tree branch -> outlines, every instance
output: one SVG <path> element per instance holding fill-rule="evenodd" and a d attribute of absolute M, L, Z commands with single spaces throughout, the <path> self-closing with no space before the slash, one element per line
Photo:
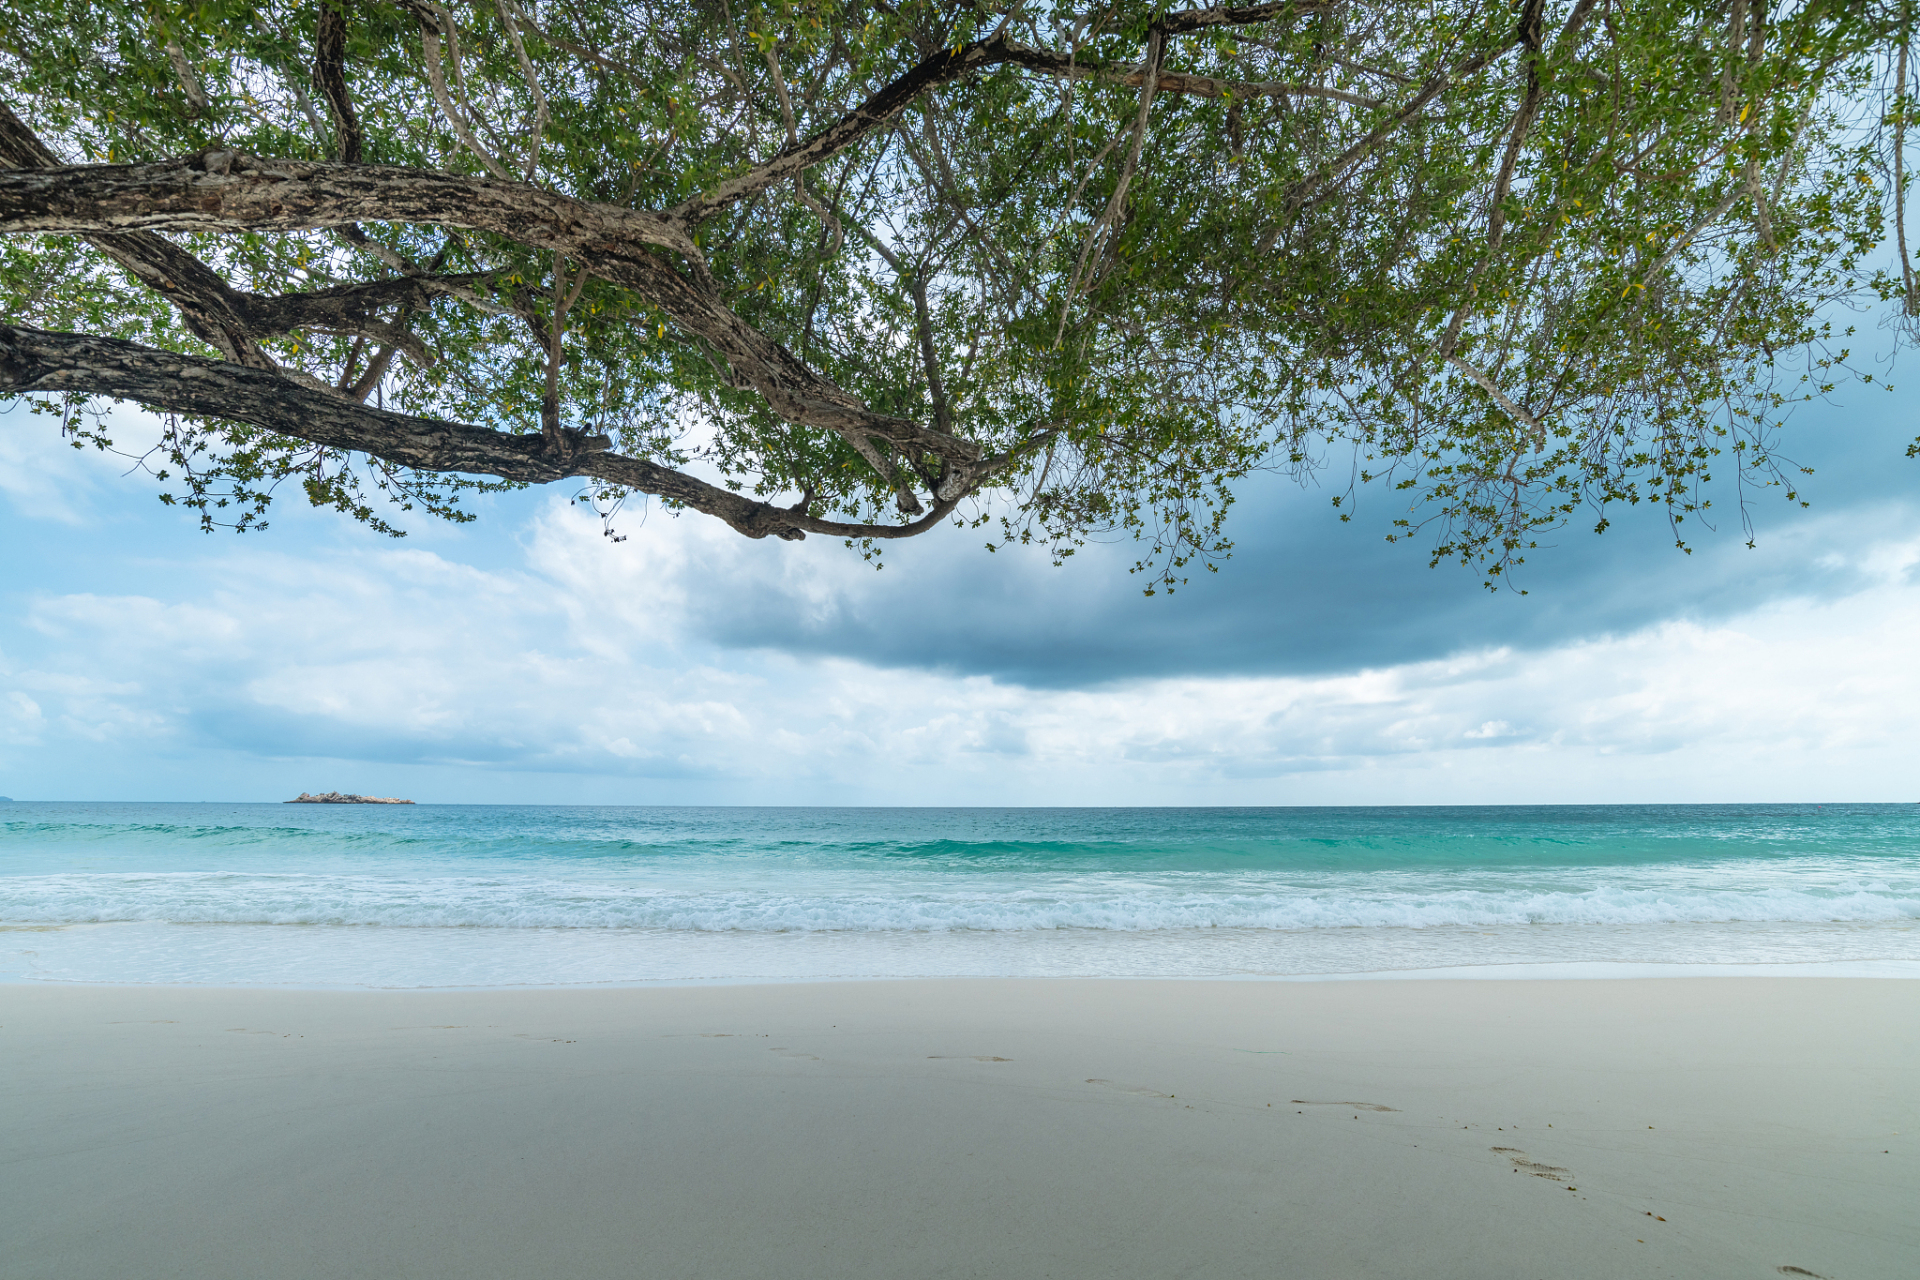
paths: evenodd
<path fill-rule="evenodd" d="M 525 48 L 516 19 L 516 6 L 511 5 L 508 0 L 497 0 L 498 8 L 525 80 L 536 105 L 535 119 L 530 130 L 529 154 L 524 175 L 526 181 L 532 182 L 537 172 L 539 152 L 550 115 L 547 99 Z"/>
<path fill-rule="evenodd" d="M 1010 63 L 1052 73 L 1073 74 L 1070 60 L 1016 43 L 999 32 L 987 39 L 937 52 L 870 96 L 862 105 L 819 132 L 785 148 L 766 161 L 667 212 L 688 226 L 695 226 L 726 207 L 823 162 L 851 146 L 899 114 L 927 91 L 983 68 Z M 1159 29 L 1166 34 L 1181 34 L 1213 26 L 1253 24 L 1288 14 L 1328 12 L 1339 3 L 1299 4 L 1287 2 L 1239 9 L 1192 10 L 1169 16 Z M 1222 92 L 1303 93 L 1349 101 L 1364 106 L 1381 105 L 1371 99 L 1303 86 L 1247 86 L 1201 77 L 1172 76 L 1171 91 L 1219 97 Z M 1168 26 L 1177 18 L 1183 26 Z"/>
<path fill-rule="evenodd" d="M 0 173 L 0 233 L 29 231 L 83 234 L 129 227 L 197 231 L 314 229 L 370 220 L 484 229 L 536 248 L 572 255 L 605 280 L 635 289 L 720 353 L 783 418 L 843 433 L 857 432 L 975 462 L 983 455 L 979 446 L 911 422 L 873 412 L 730 311 L 703 270 L 704 260 L 686 232 L 655 214 L 577 200 L 530 185 L 398 167 L 267 160 L 227 151 L 214 151 L 155 164 L 87 166 Z M 695 266 L 692 280 L 646 247 L 674 248 Z"/>
<path fill-rule="evenodd" d="M 1908 75 L 1910 52 L 1910 39 L 1904 33 L 1897 58 L 1893 157 L 1894 161 L 1893 193 L 1895 200 L 1894 218 L 1903 282 L 1902 311 L 1909 317 L 1920 314 L 1920 292 L 1909 252 L 1906 230 L 1906 185 L 1904 154 L 1904 137 L 1909 125 L 1911 95 Z"/>
<path fill-rule="evenodd" d="M 520 435 L 374 408 L 293 382 L 280 374 L 104 338 L 0 325 L 0 395 L 67 392 L 132 401 L 160 411 L 241 422 L 319 445 L 364 453 L 389 464 L 424 471 L 452 471 L 536 484 L 583 475 L 662 497 L 722 520 L 746 536 L 800 540 L 809 532 L 858 539 L 896 539 L 914 536 L 937 525 L 984 479 L 1018 458 L 1011 452 L 967 469 L 966 487 L 942 496 L 930 512 L 909 524 L 887 525 L 832 521 L 747 498 L 653 462 L 610 452 L 609 438 L 568 431 L 569 450 L 556 456 L 541 434 Z"/>
<path fill-rule="evenodd" d="M 363 132 L 349 93 L 344 74 L 345 42 L 347 27 L 344 10 L 347 0 L 321 0 L 316 35 L 315 83 L 331 109 L 335 126 L 338 159 L 343 163 L 354 164 L 360 162 L 363 144 Z"/>
<path fill-rule="evenodd" d="M 564 435 L 559 418 L 559 373 L 563 358 L 567 316 L 583 290 L 590 273 L 583 267 L 569 285 L 567 259 L 556 254 L 552 270 L 550 331 L 546 340 L 547 354 L 542 412 L 543 431 L 551 448 L 563 447 Z"/>
<path fill-rule="evenodd" d="M 1380 109 L 1386 105 L 1382 100 L 1327 87 L 1279 82 L 1241 82 L 1161 70 L 1156 80 L 1156 92 L 1215 98 L 1230 96 L 1234 98 L 1306 96 L 1338 101 L 1368 109 Z M 1071 79 L 1106 79 L 1135 88 L 1142 84 L 1146 74 L 1139 66 L 1123 67 L 1088 62 L 1010 42 L 1012 52 L 1006 60 L 1022 68 Z"/>
<path fill-rule="evenodd" d="M 277 367 L 252 334 L 241 296 L 198 259 L 156 234 L 137 231 L 86 235 L 89 242 L 140 281 L 166 298 L 177 310 L 190 331 L 232 361 L 253 368 L 269 369 Z M 5 105 L 0 103 L 0 164 L 16 170 L 43 170 L 62 166 L 62 161 Z"/>
<path fill-rule="evenodd" d="M 1533 440 L 1536 453 L 1544 449 L 1547 435 L 1546 426 L 1510 398 L 1482 371 L 1455 356 L 1447 355 L 1447 361 L 1485 391 L 1505 413 L 1517 423 L 1527 428 Z"/>
<path fill-rule="evenodd" d="M 189 330 L 234 362 L 251 368 L 279 369 L 260 344 L 265 339 L 302 328 L 369 336 L 402 350 L 423 367 L 435 361 L 422 342 L 379 319 L 372 313 L 387 306 L 415 307 L 437 294 L 487 279 L 486 275 L 418 276 L 276 296 L 239 291 L 187 251 L 149 231 L 87 236 L 88 241 L 137 279 L 167 299 L 181 315 Z M 60 167 L 60 160 L 6 107 L 0 104 L 0 164 L 20 169 Z"/>
<path fill-rule="evenodd" d="M 1100 216 L 1090 227 L 1064 300 L 1055 337 L 1055 346 L 1060 343 L 1072 305 L 1080 292 L 1091 252 L 1105 229 L 1118 219 L 1125 207 L 1126 196 L 1142 149 L 1152 101 L 1158 85 L 1160 64 L 1164 49 L 1164 34 L 1157 26 L 1149 35 L 1148 54 L 1140 81 L 1141 93 L 1131 140 L 1112 197 Z"/>
<path fill-rule="evenodd" d="M 453 289 L 490 280 L 490 273 L 465 273 L 454 275 L 417 275 L 283 295 L 240 294 L 248 321 L 264 336 L 308 328 L 350 333 L 368 332 L 369 336 L 380 337 L 362 327 L 377 322 L 373 313 L 391 306 L 416 308 Z"/>
<path fill-rule="evenodd" d="M 171 32 L 162 28 L 164 49 L 190 107 L 189 115 L 193 117 L 204 116 L 209 110 L 210 102 L 181 45 Z"/>
<path fill-rule="evenodd" d="M 466 116 L 453 100 L 442 65 L 440 44 L 442 32 L 446 32 L 458 77 L 457 37 L 453 32 L 453 20 L 435 5 L 417 2 L 404 4 L 418 19 L 426 72 L 432 96 L 460 142 L 496 178 L 510 180 L 510 175 L 495 157 L 479 143 Z"/>
<path fill-rule="evenodd" d="M 689 227 L 697 225 L 726 207 L 819 164 L 851 146 L 898 115 L 928 90 L 962 77 L 972 71 L 1013 60 L 1017 45 L 998 34 L 988 39 L 937 52 L 867 98 L 860 106 L 819 132 L 785 148 L 766 161 L 669 210 L 667 215 Z"/>
<path fill-rule="evenodd" d="M 1301 201 L 1320 188 L 1339 179 L 1350 168 L 1406 123 L 1418 116 L 1432 100 L 1458 81 L 1476 73 L 1496 61 L 1521 43 L 1517 32 L 1498 46 L 1469 58 L 1457 66 L 1429 78 L 1415 95 L 1363 137 L 1350 146 L 1318 173 L 1300 181 L 1289 194 L 1292 201 Z"/>
<path fill-rule="evenodd" d="M 833 431 L 857 445 L 856 435 L 875 436 L 901 446 L 933 452 L 952 461 L 978 462 L 985 451 L 972 441 L 933 430 L 911 421 L 875 412 L 803 363 L 783 346 L 743 321 L 726 305 L 710 280 L 692 280 L 657 254 L 596 246 L 580 250 L 579 257 L 604 279 L 632 288 L 666 311 L 684 329 L 716 350 L 776 413 L 790 421 Z"/>
<path fill-rule="evenodd" d="M 1158 24 L 1167 35 L 1181 35 L 1214 27 L 1253 25 L 1282 18 L 1327 14 L 1341 7 L 1345 0 L 1277 0 L 1273 3 L 1241 7 L 1225 7 L 1217 6 L 1179 11 L 1165 15 Z"/>
<path fill-rule="evenodd" d="M 1490 199 L 1485 249 L 1462 286 L 1462 301 L 1454 313 L 1439 347 L 1442 357 L 1452 357 L 1468 313 L 1472 308 L 1481 276 L 1490 267 L 1503 242 L 1506 223 L 1505 207 L 1517 163 L 1545 94 L 1540 72 L 1542 0 L 1527 0 L 1517 33 L 1532 55 L 1527 59 L 1526 91 L 1510 127 L 1510 136 Z M 1595 0 L 1587 0 L 1575 11 L 1559 43 L 1563 43 L 1583 23 Z"/>
<path fill-rule="evenodd" d="M 580 473 L 573 457 L 557 461 L 544 453 L 539 435 L 521 436 L 367 407 L 302 385 L 280 374 L 105 338 L 43 331 L 19 326 L 0 326 L 0 389 L 9 394 L 67 391 L 134 401 L 157 410 L 241 422 L 329 447 L 363 451 L 400 466 L 493 475 L 514 481 L 545 482 Z M 581 438 L 576 452 L 580 457 L 610 444 L 604 437 Z"/>
<path fill-rule="evenodd" d="M 151 230 L 200 232 L 316 230 L 365 221 L 403 222 L 489 231 L 537 248 L 568 251 L 585 242 L 635 242 L 667 248 L 694 259 L 700 253 L 681 227 L 657 214 L 579 200 L 529 184 L 405 167 L 268 159 L 221 149 L 148 164 L 64 166 L 0 174 L 0 232 L 94 233 Z"/>

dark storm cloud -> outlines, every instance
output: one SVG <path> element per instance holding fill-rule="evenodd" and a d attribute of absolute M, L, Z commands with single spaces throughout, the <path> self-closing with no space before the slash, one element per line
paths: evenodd
<path fill-rule="evenodd" d="M 1351 523 L 1338 522 L 1323 491 L 1270 480 L 1247 485 L 1234 515 L 1235 554 L 1218 575 L 1205 573 L 1171 598 L 1144 599 L 1141 579 L 1126 574 L 1134 547 L 1091 548 L 1059 570 L 1027 551 L 982 552 L 982 535 L 949 530 L 887 552 L 889 567 L 880 574 L 834 576 L 831 591 L 792 576 L 761 579 L 748 592 L 689 590 L 689 629 L 714 643 L 998 678 L 1034 687 L 1079 687 L 1130 678 L 1191 674 L 1316 674 L 1418 661 L 1497 644 L 1532 649 L 1678 619 L 1713 621 L 1783 598 L 1839 598 L 1867 585 L 1857 555 L 1868 546 L 1920 528 L 1920 462 L 1902 457 L 1914 433 L 1913 397 L 1856 388 L 1857 408 L 1823 404 L 1802 411 L 1787 429 L 1786 450 L 1816 474 L 1798 477 L 1815 506 L 1804 512 L 1773 489 L 1749 496 L 1757 547 L 1749 550 L 1731 486 L 1717 494 L 1716 531 L 1690 529 L 1693 554 L 1679 552 L 1663 518 L 1654 510 L 1615 510 L 1610 532 L 1595 537 L 1590 514 L 1554 535 L 1515 576 L 1516 591 L 1488 593 L 1472 571 L 1453 564 L 1429 570 L 1423 544 L 1386 544 L 1393 495 L 1367 491 Z M 809 547 L 801 555 L 846 555 L 839 547 Z"/>

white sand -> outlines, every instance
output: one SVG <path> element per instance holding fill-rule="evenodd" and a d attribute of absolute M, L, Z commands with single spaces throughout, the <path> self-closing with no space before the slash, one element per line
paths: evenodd
<path fill-rule="evenodd" d="M 0 986 L 0 1274 L 8 1279 L 337 1277 L 1244 1277 L 1539 1278 L 1828 1276 L 1836 1280 L 1920 1277 L 1920 982 L 1865 979 L 1716 979 L 1278 983 L 965 980 L 606 990 L 388 993 Z"/>

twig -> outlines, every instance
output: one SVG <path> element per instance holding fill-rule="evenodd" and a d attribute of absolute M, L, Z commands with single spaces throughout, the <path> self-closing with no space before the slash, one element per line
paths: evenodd
<path fill-rule="evenodd" d="M 1443 356 L 1450 357 L 1456 349 L 1460 333 L 1471 308 L 1480 278 L 1491 265 L 1503 242 L 1506 223 L 1504 204 L 1510 192 L 1515 168 L 1544 96 L 1540 72 L 1542 53 L 1539 32 L 1542 6 L 1540 0 L 1530 0 L 1521 19 L 1519 34 L 1531 53 L 1527 63 L 1527 90 L 1513 120 L 1510 137 L 1490 200 L 1485 251 L 1462 286 L 1463 297 L 1438 348 Z"/>
<path fill-rule="evenodd" d="M 1904 32 L 1897 62 L 1896 116 L 1894 139 L 1896 230 L 1904 283 L 1903 312 L 1910 317 L 1920 313 L 1920 295 L 1916 291 L 1916 279 L 1908 249 L 1905 213 L 1904 137 L 1907 125 L 1909 44 Z"/>
<path fill-rule="evenodd" d="M 316 31 L 315 83 L 327 101 L 334 119 L 338 158 L 345 164 L 360 163 L 363 145 L 363 132 L 346 84 L 344 70 L 346 21 L 342 6 L 346 0 L 322 0 Z"/>
<path fill-rule="evenodd" d="M 498 8 L 523 75 L 536 103 L 536 113 L 531 132 L 530 147 L 525 176 L 528 182 L 534 181 L 544 130 L 550 118 L 548 103 L 526 50 L 514 14 L 515 6 L 508 0 L 497 0 Z"/>
<path fill-rule="evenodd" d="M 1452 70 L 1440 72 L 1424 83 L 1416 94 L 1366 135 L 1350 146 L 1319 172 L 1300 181 L 1288 194 L 1291 201 L 1300 202 L 1322 187 L 1338 179 L 1401 126 L 1422 113 L 1430 102 L 1451 86 L 1491 65 L 1521 42 L 1516 34 L 1496 47 L 1466 60 Z"/>
<path fill-rule="evenodd" d="M 1719 204 L 1672 243 L 1642 276 L 1642 282 L 1653 280 L 1677 255 L 1688 247 L 1700 233 L 1717 221 L 1745 194 L 1754 194 L 1749 183 L 1744 179 L 1731 186 Z M 1792 142 L 1787 149 L 1776 177 L 1774 200 L 1778 199 L 1790 170 L 1793 158 L 1810 117 L 1804 115 Z"/>
<path fill-rule="evenodd" d="M 430 88 L 436 102 L 448 120 L 460 142 L 473 154 L 492 175 L 503 180 L 512 181 L 512 176 L 493 155 L 480 145 L 464 115 L 455 104 L 448 88 L 441 59 L 440 40 L 441 34 L 429 25 L 427 14 L 431 11 L 439 22 L 451 27 L 451 17 L 436 6 L 423 3 L 413 10 L 419 18 L 423 50 Z"/>
<path fill-rule="evenodd" d="M 1146 61 L 1143 71 L 1140 100 L 1130 143 L 1115 190 L 1105 210 L 1089 229 L 1072 280 L 1062 303 L 1062 309 L 1056 332 L 1055 347 L 1062 341 L 1070 309 L 1080 290 L 1091 252 L 1102 233 L 1122 212 L 1132 177 L 1142 149 L 1152 101 L 1157 88 L 1165 35 L 1158 26 L 1150 34 Z"/>
<path fill-rule="evenodd" d="M 835 214 L 813 197 L 806 187 L 804 169 L 793 176 L 794 188 L 799 199 L 821 222 L 831 241 L 823 256 L 828 260 L 837 256 L 844 242 L 843 228 Z M 776 50 L 770 47 L 764 52 L 782 114 L 788 150 L 798 145 L 798 136 L 796 120 L 791 99 L 781 68 Z"/>
<path fill-rule="evenodd" d="M 1386 104 L 1380 99 L 1329 87 L 1283 82 L 1243 82 L 1175 72 L 1158 71 L 1156 91 L 1211 98 L 1229 97 L 1238 98 L 1286 96 L 1306 96 L 1338 101 L 1370 110 L 1383 108 Z M 1024 69 L 1045 72 L 1067 80 L 1104 79 L 1132 87 L 1142 86 L 1147 74 L 1142 68 L 1129 70 L 1077 61 L 1077 52 L 1066 57 L 1023 46 L 1011 46 L 1011 61 Z"/>
<path fill-rule="evenodd" d="M 1447 355 L 1447 361 L 1487 392 L 1500 408 L 1514 420 L 1528 428 L 1532 436 L 1536 453 L 1544 449 L 1547 435 L 1546 426 L 1502 392 L 1498 386 L 1484 373 L 1456 356 Z"/>
<path fill-rule="evenodd" d="M 583 266 L 570 288 L 567 283 L 567 263 L 564 255 L 555 254 L 551 290 L 552 313 L 548 340 L 542 415 L 543 433 L 550 447 L 558 447 L 563 444 L 558 411 L 558 377 L 563 351 L 566 316 L 579 297 L 590 274 Z"/>
<path fill-rule="evenodd" d="M 197 117 L 207 113 L 210 105 L 205 90 L 194 73 L 182 47 L 171 32 L 162 27 L 165 52 L 191 108 L 189 115 Z"/>

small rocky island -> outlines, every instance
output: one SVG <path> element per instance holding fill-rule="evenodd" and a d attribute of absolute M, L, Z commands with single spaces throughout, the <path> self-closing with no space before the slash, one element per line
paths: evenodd
<path fill-rule="evenodd" d="M 387 798 L 373 797 L 335 792 L 312 794 L 302 792 L 299 797 L 286 803 L 331 804 L 411 804 L 416 803 L 409 799 Z"/>

